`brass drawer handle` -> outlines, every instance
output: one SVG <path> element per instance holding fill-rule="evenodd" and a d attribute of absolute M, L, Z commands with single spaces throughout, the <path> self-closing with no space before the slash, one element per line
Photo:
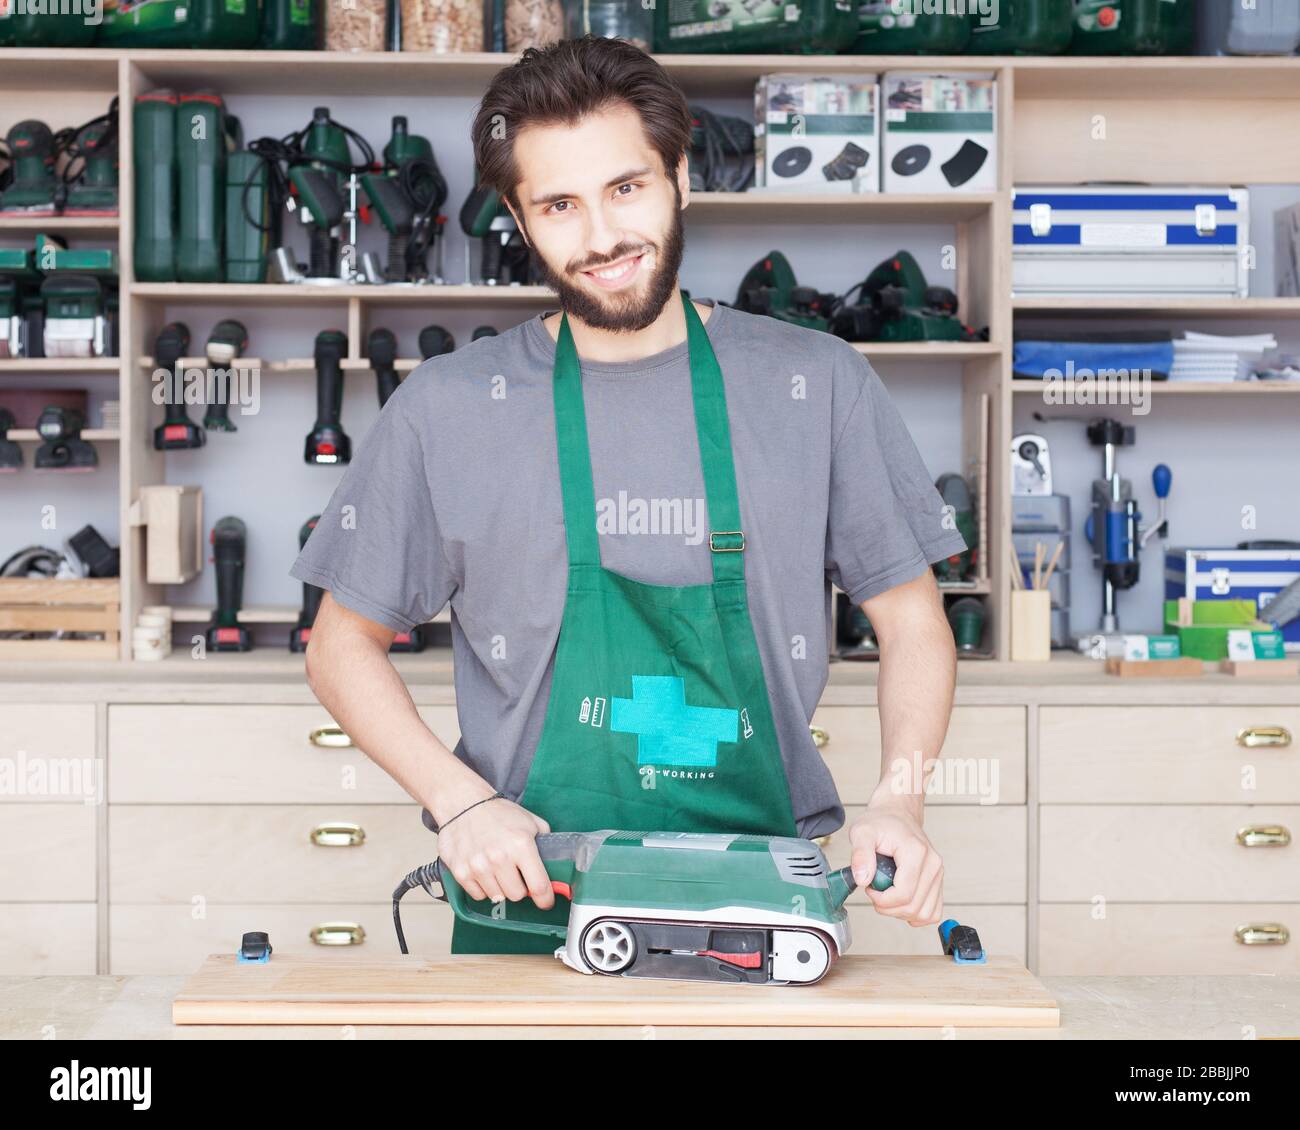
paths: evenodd
<path fill-rule="evenodd" d="M 326 725 L 314 729 L 309 732 L 308 739 L 311 744 L 319 748 L 353 748 L 352 740 L 341 727 L 334 725 Z"/>
<path fill-rule="evenodd" d="M 822 728 L 810 725 L 809 728 L 815 747 L 821 749 L 828 745 L 831 739 L 828 731 Z"/>
<path fill-rule="evenodd" d="M 316 925 L 310 932 L 310 939 L 314 944 L 322 946 L 353 946 L 362 944 L 365 939 L 365 932 L 362 926 L 356 923 L 338 922 L 329 922 Z"/>
<path fill-rule="evenodd" d="M 309 834 L 313 844 L 324 847 L 353 847 L 362 845 L 366 839 L 363 828 L 358 824 L 343 822 L 318 824 Z"/>
<path fill-rule="evenodd" d="M 1251 923 L 1238 926 L 1234 932 L 1235 940 L 1241 945 L 1283 945 L 1289 943 L 1289 930 L 1281 923 Z"/>
<path fill-rule="evenodd" d="M 1291 834 L 1286 827 L 1279 825 L 1251 825 L 1239 829 L 1236 835 L 1237 843 L 1247 847 L 1288 846 L 1291 841 Z"/>
<path fill-rule="evenodd" d="M 1290 746 L 1292 742 L 1291 733 L 1283 726 L 1253 726 L 1240 729 L 1235 737 L 1238 745 L 1247 748 L 1257 748 L 1270 747 L 1277 748 Z"/>

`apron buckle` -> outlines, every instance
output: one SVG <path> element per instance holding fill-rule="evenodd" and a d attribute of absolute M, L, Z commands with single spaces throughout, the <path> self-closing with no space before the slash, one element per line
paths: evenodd
<path fill-rule="evenodd" d="M 710 532 L 709 547 L 712 552 L 742 552 L 746 546 L 743 531 L 742 530 Z M 739 544 L 720 545 L 716 542 L 720 538 L 739 538 Z"/>

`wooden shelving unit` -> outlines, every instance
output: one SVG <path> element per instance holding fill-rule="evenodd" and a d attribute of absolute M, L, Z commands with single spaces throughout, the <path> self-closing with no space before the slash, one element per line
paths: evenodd
<path fill-rule="evenodd" d="M 1005 659 L 1008 649 L 1008 481 L 1003 454 L 1011 437 L 1012 399 L 1042 386 L 1009 376 L 1014 318 L 1125 318 L 1290 320 L 1300 316 L 1300 299 L 1014 299 L 1011 292 L 1010 206 L 1012 185 L 1115 180 L 1219 184 L 1228 168 L 1235 183 L 1300 184 L 1300 147 L 1276 143 L 1300 127 L 1300 58 L 1066 58 L 699 55 L 660 57 L 693 100 L 750 98 L 756 77 L 773 71 L 878 73 L 901 69 L 989 71 L 998 79 L 999 190 L 986 194 L 849 196 L 769 193 L 694 195 L 687 215 L 690 226 L 781 223 L 849 225 L 934 224 L 953 228 L 963 321 L 990 329 L 989 342 L 868 344 L 859 349 L 879 365 L 940 363 L 960 371 L 953 388 L 963 420 L 963 466 L 974 465 L 982 433 L 987 436 L 986 554 L 976 592 L 988 594 L 994 656 Z M 40 97 L 42 117 L 56 127 L 86 119 L 86 110 L 116 94 L 127 109 L 139 92 L 159 86 L 218 89 L 224 94 L 293 97 L 309 107 L 319 95 L 401 100 L 404 96 L 476 96 L 513 56 L 124 50 L 0 49 L 0 128 L 30 114 L 31 98 Z M 141 486 L 165 481 L 164 461 L 148 442 L 156 411 L 140 376 L 159 309 L 172 304 L 345 310 L 351 353 L 343 367 L 364 370 L 360 333 L 372 308 L 426 306 L 475 310 L 534 309 L 554 299 L 548 288 L 247 286 L 133 283 L 130 210 L 119 220 L 0 217 L 0 235 L 48 230 L 118 238 L 121 264 L 122 359 L 0 362 L 0 372 L 117 373 L 121 406 L 119 502 L 122 516 L 122 640 L 142 605 L 164 602 L 166 592 L 143 581 L 140 531 L 126 521 Z M 1294 385 L 1154 385 L 1158 396 L 1282 397 L 1299 390 Z M 309 374 L 312 362 L 293 357 L 264 362 L 271 375 Z M 132 152 L 132 115 L 122 114 L 121 153 Z M 121 164 L 122 200 L 133 199 L 131 161 Z"/>

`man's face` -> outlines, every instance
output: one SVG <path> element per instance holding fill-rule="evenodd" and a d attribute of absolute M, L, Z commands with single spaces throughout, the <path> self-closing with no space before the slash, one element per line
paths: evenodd
<path fill-rule="evenodd" d="M 591 327 L 623 333 L 642 329 L 656 319 L 675 290 L 683 249 L 681 210 L 683 192 L 689 190 L 684 161 L 666 176 L 660 158 L 649 143 L 636 111 L 619 105 L 582 119 L 577 125 L 529 126 L 516 135 L 514 153 L 522 177 L 517 188 L 520 210 L 515 216 L 539 261 L 548 282 L 558 293 L 565 310 Z"/>

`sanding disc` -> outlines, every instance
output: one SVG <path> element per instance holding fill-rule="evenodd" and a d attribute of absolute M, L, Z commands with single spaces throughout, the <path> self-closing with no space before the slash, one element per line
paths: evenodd
<path fill-rule="evenodd" d="M 773 161 L 772 170 L 775 175 L 785 178 L 795 177 L 807 170 L 812 160 L 812 151 L 806 146 L 795 146 L 780 152 Z"/>
<path fill-rule="evenodd" d="M 988 156 L 988 151 L 982 146 L 968 138 L 954 156 L 940 166 L 942 171 L 951 187 L 958 187 L 968 182 L 982 167 Z"/>
<path fill-rule="evenodd" d="M 914 144 L 904 148 L 895 155 L 891 163 L 892 170 L 899 176 L 913 176 L 925 169 L 929 162 L 931 155 L 930 148 L 922 144 Z"/>

